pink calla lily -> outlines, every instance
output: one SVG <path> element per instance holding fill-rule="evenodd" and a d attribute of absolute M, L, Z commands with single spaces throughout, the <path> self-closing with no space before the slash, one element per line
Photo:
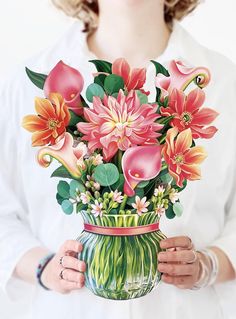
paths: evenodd
<path fill-rule="evenodd" d="M 210 73 L 208 69 L 204 67 L 197 67 L 195 68 L 184 65 L 182 61 L 178 61 L 172 60 L 169 65 L 168 71 L 171 76 L 167 77 L 162 74 L 158 74 L 156 77 L 156 87 L 160 88 L 162 92 L 161 97 L 162 99 L 171 94 L 172 90 L 176 89 L 184 91 L 188 86 L 194 79 L 198 78 L 197 83 L 198 87 L 203 88 L 209 83 L 210 79 Z"/>
<path fill-rule="evenodd" d="M 80 95 L 84 85 L 84 81 L 81 73 L 77 70 L 71 67 L 60 61 L 56 65 L 51 71 L 47 77 L 44 86 L 44 90 L 46 97 L 49 97 L 50 93 L 60 93 L 65 100 L 66 105 L 75 113 L 79 115 L 83 115 L 83 108 Z"/>
<path fill-rule="evenodd" d="M 138 146 L 132 147 L 126 150 L 122 158 L 122 167 L 124 175 L 125 180 L 124 189 L 124 193 L 131 197 L 135 195 L 134 189 L 140 182 L 150 180 L 158 175 L 161 169 L 161 145 L 149 145 L 147 146 Z"/>
<path fill-rule="evenodd" d="M 69 133 L 65 133 L 65 135 L 56 145 L 41 148 L 38 153 L 37 158 L 39 164 L 44 167 L 48 167 L 51 163 L 53 158 L 59 161 L 69 172 L 74 178 L 79 178 L 81 175 L 81 169 L 83 169 L 84 164 L 83 159 L 87 152 L 87 148 L 84 143 L 80 143 L 75 147 L 73 147 L 73 137 Z"/>

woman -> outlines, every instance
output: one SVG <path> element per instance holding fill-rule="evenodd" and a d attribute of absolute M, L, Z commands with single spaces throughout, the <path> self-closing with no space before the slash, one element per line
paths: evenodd
<path fill-rule="evenodd" d="M 205 143 L 209 156 L 203 169 L 203 180 L 194 183 L 180 196 L 186 210 L 182 218 L 167 222 L 163 215 L 161 222 L 161 230 L 169 237 L 160 244 L 168 251 L 159 254 L 159 271 L 163 272 L 162 281 L 156 290 L 142 298 L 129 301 L 112 301 L 96 297 L 84 287 L 84 273 L 87 264 L 77 260 L 75 255 L 84 248 L 76 241 L 67 239 L 74 238 L 82 231 L 82 220 L 76 216 L 67 217 L 60 214 L 54 197 L 56 181 L 48 179 L 48 170 L 43 170 L 35 164 L 35 155 L 30 146 L 28 134 L 19 126 L 24 115 L 31 112 L 34 95 L 41 95 L 28 81 L 23 69 L 2 90 L 1 103 L 3 110 L 0 121 L 0 135 L 2 139 L 0 198 L 0 286 L 11 294 L 16 294 L 15 285 L 20 285 L 22 294 L 28 288 L 23 282 L 35 285 L 32 312 L 32 318 L 78 318 L 117 319 L 144 318 L 193 319 L 197 318 L 222 319 L 232 304 L 232 298 L 236 290 L 235 278 L 236 254 L 233 244 L 236 240 L 236 198 L 235 194 L 236 172 L 235 161 L 236 157 L 236 129 L 233 121 L 236 115 L 235 100 L 235 66 L 218 54 L 210 51 L 200 45 L 176 22 L 193 10 L 198 4 L 198 0 L 124 0 L 120 1 L 100 0 L 62 0 L 55 1 L 58 6 L 71 15 L 76 16 L 83 20 L 86 33 L 81 33 L 81 24 L 76 22 L 57 44 L 42 54 L 28 62 L 27 67 L 46 75 L 60 59 L 81 71 L 85 79 L 85 87 L 91 82 L 94 69 L 88 60 L 95 58 L 112 61 L 119 57 L 125 57 L 132 67 L 147 67 L 147 88 L 154 94 L 151 84 L 154 76 L 154 71 L 149 61 L 153 59 L 165 64 L 172 59 L 185 61 L 188 65 L 205 66 L 211 70 L 212 80 L 207 89 L 207 104 L 217 110 L 220 114 L 217 124 L 219 131 L 211 143 Z M 34 273 L 41 262 L 45 267 L 40 276 L 41 288 Z M 229 305 L 224 308 L 222 303 L 228 291 L 227 301 Z"/>

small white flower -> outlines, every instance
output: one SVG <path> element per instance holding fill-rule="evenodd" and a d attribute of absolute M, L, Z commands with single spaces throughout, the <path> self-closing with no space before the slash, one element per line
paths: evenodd
<path fill-rule="evenodd" d="M 179 195 L 177 191 L 174 191 L 170 193 L 169 196 L 170 201 L 174 204 L 179 198 Z"/>
<path fill-rule="evenodd" d="M 86 193 L 82 193 L 80 194 L 80 198 L 83 204 L 88 204 L 89 203 L 91 198 L 90 199 L 90 195 L 87 191 Z"/>
<path fill-rule="evenodd" d="M 165 188 L 161 185 L 159 185 L 157 189 L 156 187 L 154 191 L 154 196 L 156 196 L 156 197 L 163 194 L 165 190 Z"/>
<path fill-rule="evenodd" d="M 94 182 L 93 186 L 95 189 L 95 190 L 99 191 L 100 189 L 100 184 L 98 182 Z"/>
<path fill-rule="evenodd" d="M 112 200 L 115 202 L 120 203 L 123 201 L 124 196 L 121 196 L 122 193 L 120 191 L 119 193 L 117 189 L 113 192 L 111 192 L 112 196 Z"/>
<path fill-rule="evenodd" d="M 102 216 L 102 212 L 103 204 L 98 202 L 99 201 L 95 200 L 95 204 L 93 204 L 91 205 L 92 209 L 91 213 L 94 214 L 95 217 Z"/>
<path fill-rule="evenodd" d="M 161 214 L 165 213 L 165 207 L 164 209 L 163 204 L 158 204 L 156 209 L 156 213 L 160 215 L 163 215 Z"/>
<path fill-rule="evenodd" d="M 150 203 L 145 201 L 148 198 L 144 197 L 141 200 L 139 196 L 136 196 L 135 199 L 135 203 L 132 204 L 132 207 L 136 209 L 138 215 L 142 215 L 142 213 L 144 213 L 148 211 L 147 207 L 148 207 Z"/>
<path fill-rule="evenodd" d="M 96 166 L 102 164 L 103 162 L 103 157 L 99 154 L 98 154 L 94 156 L 93 159 L 92 164 Z"/>

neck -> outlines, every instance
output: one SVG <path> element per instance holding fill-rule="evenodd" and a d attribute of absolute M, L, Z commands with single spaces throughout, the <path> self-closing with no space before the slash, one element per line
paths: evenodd
<path fill-rule="evenodd" d="M 158 57 L 165 49 L 169 40 L 170 32 L 164 20 L 164 7 L 163 0 L 139 0 L 113 1 L 111 6 L 111 0 L 99 0 L 99 19 L 98 26 L 95 32 L 88 37 L 88 45 L 90 49 L 99 59 L 103 59 L 112 62 L 119 57 L 125 57 L 131 66 L 142 67 L 148 64 L 150 60 Z"/>

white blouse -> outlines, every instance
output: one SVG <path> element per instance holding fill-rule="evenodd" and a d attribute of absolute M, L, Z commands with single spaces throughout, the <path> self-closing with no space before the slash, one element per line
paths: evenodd
<path fill-rule="evenodd" d="M 30 249 L 36 246 L 45 246 L 55 252 L 66 239 L 75 239 L 83 229 L 82 217 L 76 214 L 69 216 L 63 214 L 55 198 L 57 179 L 50 179 L 51 172 L 55 169 L 54 164 L 46 169 L 39 166 L 35 159 L 37 149 L 31 148 L 31 135 L 20 126 L 23 116 L 34 113 L 34 96 L 42 96 L 42 92 L 29 81 L 22 66 L 15 75 L 1 87 L 0 106 L 0 136 L 1 140 L 0 161 L 0 286 L 14 298 L 30 293 L 32 301 L 31 318 L 36 319 L 79 319 L 133 319 L 153 318 L 170 319 L 219 319 L 236 317 L 236 281 L 216 285 L 199 290 L 183 290 L 161 282 L 157 288 L 145 297 L 127 301 L 112 301 L 95 296 L 86 287 L 68 295 L 61 295 L 55 292 L 43 290 L 40 286 L 34 287 L 12 277 L 13 270 L 20 258 Z M 209 155 L 202 166 L 202 180 L 189 183 L 187 189 L 181 193 L 181 201 L 184 206 L 184 215 L 171 221 L 162 216 L 160 227 L 167 236 L 186 235 L 191 237 L 197 250 L 212 244 L 219 247 L 227 254 L 236 270 L 236 123 L 236 67 L 225 57 L 200 45 L 192 36 L 176 21 L 168 45 L 163 54 L 156 59 L 166 65 L 170 59 L 181 60 L 190 65 L 208 67 L 213 78 L 205 90 L 206 94 L 205 106 L 213 108 L 221 114 L 213 124 L 220 129 L 212 140 L 201 140 L 199 144 L 204 145 Z M 26 66 L 37 72 L 47 74 L 60 59 L 81 71 L 85 81 L 85 89 L 93 80 L 94 65 L 87 61 L 96 57 L 87 48 L 86 35 L 81 32 L 81 22 L 76 22 L 57 44 L 27 62 Z M 147 69 L 147 77 L 146 88 L 151 92 L 150 101 L 155 97 L 154 79 L 155 73 L 154 66 L 150 63 Z"/>

